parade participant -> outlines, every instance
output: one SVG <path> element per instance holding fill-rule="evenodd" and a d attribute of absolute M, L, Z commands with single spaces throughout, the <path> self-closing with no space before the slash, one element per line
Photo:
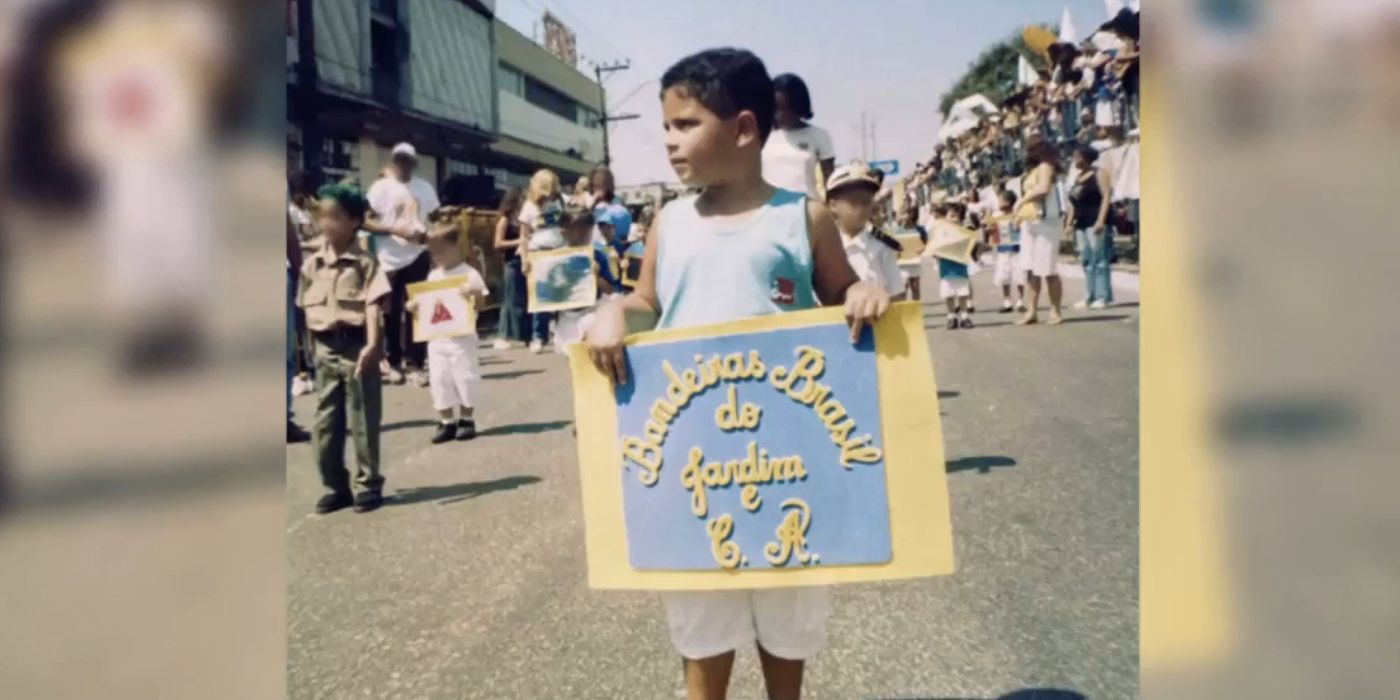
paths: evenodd
<path fill-rule="evenodd" d="M 525 277 L 522 268 L 521 248 L 523 241 L 517 217 L 524 197 L 519 187 L 512 187 L 506 191 L 499 206 L 493 248 L 503 256 L 502 295 L 496 339 L 492 346 L 497 351 L 506 350 L 528 342 L 530 334 L 529 316 L 526 307 L 528 298 Z"/>
<path fill-rule="evenodd" d="M 1018 326 L 1038 323 L 1038 305 L 1042 284 L 1047 288 L 1051 307 L 1048 323 L 1053 326 L 1062 323 L 1061 306 L 1062 283 L 1058 270 L 1058 258 L 1062 227 L 1058 222 L 1047 221 L 1047 204 L 1054 191 L 1054 181 L 1060 169 L 1056 147 L 1044 139 L 1034 139 L 1027 146 L 1030 170 L 1023 178 L 1020 200 L 1015 211 L 1021 226 L 1021 260 L 1028 274 L 1029 293 L 1027 313 L 1015 322 Z"/>
<path fill-rule="evenodd" d="M 909 299 L 917 301 L 921 300 L 921 280 L 923 265 L 922 259 L 911 262 L 900 262 L 900 269 L 907 281 Z M 918 222 L 919 216 L 919 208 L 912 206 L 907 206 L 899 212 L 899 224 L 903 229 L 917 231 L 922 243 L 927 245 L 928 239 L 928 233 L 926 228 Z"/>
<path fill-rule="evenodd" d="M 542 169 L 534 174 L 530 181 L 525 202 L 519 216 L 521 234 L 527 252 L 557 249 L 565 246 L 560 226 L 565 203 L 560 193 L 558 176 L 552 170 Z M 531 332 L 530 351 L 537 354 L 544 352 L 544 344 L 548 342 L 553 314 L 547 313 L 531 314 Z M 528 268 L 526 274 L 528 284 Z"/>
<path fill-rule="evenodd" d="M 595 211 L 595 226 L 599 237 L 604 242 L 596 244 L 607 259 L 607 269 L 615 292 L 629 292 L 632 288 L 623 281 L 622 267 L 625 263 L 627 253 L 636 242 L 629 240 L 632 227 L 631 215 L 624 206 L 598 207 Z"/>
<path fill-rule="evenodd" d="M 474 328 L 470 333 L 460 336 L 434 339 L 427 342 L 429 373 L 429 384 L 433 405 L 439 416 L 439 424 L 431 440 L 434 445 L 453 440 L 471 440 L 477 435 L 474 411 L 481 393 L 481 375 L 478 356 L 478 337 Z M 433 265 L 427 277 L 428 282 L 461 277 L 467 278 L 458 291 L 479 309 L 489 292 L 479 271 L 467 263 L 462 253 L 457 225 L 453 222 L 434 223 L 428 235 L 427 246 Z M 415 316 L 422 311 L 415 299 L 408 303 L 408 311 Z M 454 409 L 458 412 L 454 421 Z"/>
<path fill-rule="evenodd" d="M 564 211 L 561 223 L 566 247 L 593 246 L 593 266 L 599 295 L 609 295 L 616 293 L 621 285 L 613 275 L 608 246 L 590 241 L 595 229 L 594 212 L 587 208 L 570 206 Z M 582 340 L 585 332 L 591 324 L 595 306 L 558 311 L 555 332 L 555 350 L 561 354 L 567 353 L 566 346 Z M 607 209 L 601 209 L 605 214 Z"/>
<path fill-rule="evenodd" d="M 369 203 L 358 188 L 349 184 L 333 184 L 318 190 L 318 227 L 326 242 L 323 248 L 306 259 L 300 270 L 297 300 L 304 312 L 314 347 L 317 406 L 313 438 L 323 485 L 330 491 L 317 502 L 316 513 L 325 514 L 352 505 L 358 513 L 373 510 L 380 505 L 383 482 L 379 462 L 381 395 L 379 364 L 381 353 L 381 304 L 390 296 L 390 286 L 380 262 L 355 246 L 356 235 L 365 218 Z M 344 455 L 347 424 L 354 441 L 358 468 L 356 481 L 361 491 L 353 497 Z"/>
<path fill-rule="evenodd" d="M 804 81 L 798 76 L 788 73 L 773 78 L 775 93 L 774 129 L 763 149 L 763 173 L 766 181 L 778 188 L 805 193 L 809 198 L 820 199 L 818 184 L 829 179 L 834 168 L 834 148 L 828 131 L 807 122 L 813 117 L 810 94 Z"/>
<path fill-rule="evenodd" d="M 825 205 L 802 194 L 775 188 L 765 181 L 761 153 L 773 123 L 773 85 L 760 59 L 744 49 L 711 49 L 683 59 L 663 74 L 661 96 L 667 154 L 680 181 L 703 192 L 671 201 L 656 217 L 656 226 L 647 238 L 644 264 L 636 291 L 601 305 L 586 340 L 593 363 L 617 385 L 629 383 L 624 338 L 628 329 L 690 327 L 844 302 L 854 341 L 863 326 L 878 319 L 889 307 L 889 297 L 880 287 L 859 281 L 843 254 L 834 222 Z M 724 698 L 737 647 L 757 644 L 769 697 L 798 698 L 805 661 L 823 647 L 828 604 L 825 587 L 762 590 L 673 592 L 663 594 L 673 644 L 684 659 L 687 696 L 693 700 Z"/>
<path fill-rule="evenodd" d="M 1081 146 L 1075 149 L 1073 157 L 1075 176 L 1069 196 L 1070 203 L 1065 219 L 1065 234 L 1074 236 L 1085 274 L 1086 286 L 1086 299 L 1073 305 L 1077 309 L 1102 309 L 1113 302 L 1109 262 L 1112 254 L 1112 236 L 1107 231 L 1107 218 L 1110 206 L 1109 196 L 1112 186 L 1107 171 L 1095 165 L 1099 157 L 1096 150 L 1088 146 Z"/>
<path fill-rule="evenodd" d="M 372 235 L 372 244 L 391 285 L 391 294 L 385 317 L 386 354 L 389 368 L 384 379 L 393 385 L 404 381 L 404 371 L 417 386 L 426 386 L 428 380 L 423 370 L 426 348 L 424 344 L 413 342 L 411 328 L 404 309 L 407 285 L 424 281 L 431 265 L 424 245 L 427 218 L 442 205 L 432 184 L 414 174 L 418 164 L 416 147 L 408 143 L 400 143 L 393 148 L 390 163 L 384 175 L 373 183 L 366 194 L 374 215 L 365 222 L 363 229 Z"/>
<path fill-rule="evenodd" d="M 971 318 L 972 308 L 970 276 L 968 265 L 961 263 L 939 258 L 938 263 L 940 282 L 940 296 L 945 302 L 947 310 L 947 329 L 970 328 L 974 325 Z M 963 204 L 951 203 L 935 208 L 935 215 L 946 225 L 961 226 L 967 213 Z"/>
<path fill-rule="evenodd" d="M 826 194 L 829 207 L 835 219 L 850 266 L 860 279 L 879 286 L 892 296 L 903 297 L 905 284 L 897 262 L 901 248 L 898 243 L 872 225 L 872 201 L 882 182 L 883 174 L 861 161 L 854 161 L 835 170 L 826 185 Z"/>
<path fill-rule="evenodd" d="M 1000 197 L 1001 204 L 999 213 L 990 218 L 988 224 L 990 239 L 995 249 L 994 274 L 994 284 L 1001 287 L 1003 298 L 1000 313 L 1007 313 L 1024 310 L 1025 282 L 1025 272 L 1020 267 L 1020 228 L 1013 216 L 1015 205 L 1014 195 L 1008 191 L 1003 191 Z M 1016 298 L 1013 306 L 1011 291 L 1013 282 L 1016 288 Z"/>

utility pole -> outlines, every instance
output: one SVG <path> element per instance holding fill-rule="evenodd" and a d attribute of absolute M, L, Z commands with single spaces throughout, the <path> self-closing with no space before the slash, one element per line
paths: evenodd
<path fill-rule="evenodd" d="M 600 96 L 601 116 L 599 122 L 602 129 L 603 141 L 603 166 L 610 166 L 611 160 L 610 153 L 609 124 L 614 121 L 637 119 L 640 115 L 634 113 L 617 115 L 608 115 L 606 96 L 603 86 L 603 73 L 630 69 L 630 63 L 614 63 L 609 65 L 594 64 L 595 74 Z"/>

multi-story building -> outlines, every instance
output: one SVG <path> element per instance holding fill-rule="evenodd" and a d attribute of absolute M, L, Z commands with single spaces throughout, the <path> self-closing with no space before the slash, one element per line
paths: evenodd
<path fill-rule="evenodd" d="M 288 0 L 288 168 L 304 170 L 313 182 L 351 178 L 366 186 L 378 177 L 395 142 L 411 141 L 420 153 L 420 176 L 437 185 L 445 202 L 491 207 L 506 186 L 523 184 L 536 168 L 552 167 L 568 184 L 602 158 L 598 84 L 495 18 L 495 0 Z"/>

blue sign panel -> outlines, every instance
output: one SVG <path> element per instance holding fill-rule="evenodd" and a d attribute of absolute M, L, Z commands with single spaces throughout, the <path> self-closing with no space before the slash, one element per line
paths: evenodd
<path fill-rule="evenodd" d="M 875 349 L 870 328 L 854 346 L 844 323 L 629 346 L 630 383 L 617 389 L 623 507 L 630 566 L 637 570 L 750 570 L 881 564 L 891 561 L 892 552 Z"/>
<path fill-rule="evenodd" d="M 882 160 L 880 161 L 873 161 L 867 164 L 872 168 L 881 171 L 887 176 L 896 175 L 900 172 L 899 168 L 899 164 L 897 160 Z"/>

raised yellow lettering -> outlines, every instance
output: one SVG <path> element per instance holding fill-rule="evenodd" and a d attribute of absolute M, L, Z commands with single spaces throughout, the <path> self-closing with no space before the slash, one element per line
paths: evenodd
<path fill-rule="evenodd" d="M 662 461 L 662 451 L 658 444 L 645 442 L 636 438 L 628 437 L 623 440 L 623 456 L 643 469 L 638 475 L 639 479 L 644 486 L 652 486 L 657 482 Z"/>
<path fill-rule="evenodd" d="M 723 358 L 723 366 L 724 378 L 727 380 L 737 380 L 747 378 L 747 373 L 744 363 L 744 359 L 742 353 L 733 353 Z"/>
<path fill-rule="evenodd" d="M 689 402 L 694 392 L 689 387 L 676 372 L 669 362 L 663 360 L 663 371 L 669 380 L 665 395 L 677 410 L 684 408 Z"/>
<path fill-rule="evenodd" d="M 751 512 L 757 512 L 762 503 L 757 486 L 752 483 L 743 487 L 741 494 L 741 503 L 745 509 Z"/>
<path fill-rule="evenodd" d="M 707 522 L 707 531 L 711 540 L 712 554 L 719 565 L 726 570 L 731 570 L 736 568 L 741 564 L 742 554 L 738 545 L 730 539 L 733 532 L 733 520 L 731 515 L 726 514 Z"/>
<path fill-rule="evenodd" d="M 698 517 L 705 518 L 708 512 L 707 496 L 703 481 L 701 463 L 703 459 L 703 453 L 700 447 L 693 447 L 689 452 L 688 464 L 681 470 L 681 482 L 683 487 L 691 492 L 691 512 Z"/>
<path fill-rule="evenodd" d="M 843 467 L 850 469 L 850 462 L 873 463 L 880 461 L 883 452 L 877 447 L 870 444 L 871 435 L 863 435 L 858 438 L 844 442 L 841 447 L 840 461 Z"/>
<path fill-rule="evenodd" d="M 786 513 L 776 532 L 778 541 L 768 543 L 764 549 L 766 559 L 774 566 L 786 566 L 789 561 L 795 557 L 799 564 L 808 564 L 812 559 L 812 555 L 807 549 L 806 535 L 811 525 L 811 508 L 800 498 L 791 498 L 782 502 L 781 507 Z"/>
<path fill-rule="evenodd" d="M 749 378 L 762 380 L 766 374 L 766 368 L 758 351 L 750 351 L 748 358 L 749 365 L 747 374 Z"/>
<path fill-rule="evenodd" d="M 754 429 L 758 427 L 760 423 L 762 410 L 759 407 L 751 403 L 745 403 L 741 409 L 740 426 L 745 429 Z"/>

